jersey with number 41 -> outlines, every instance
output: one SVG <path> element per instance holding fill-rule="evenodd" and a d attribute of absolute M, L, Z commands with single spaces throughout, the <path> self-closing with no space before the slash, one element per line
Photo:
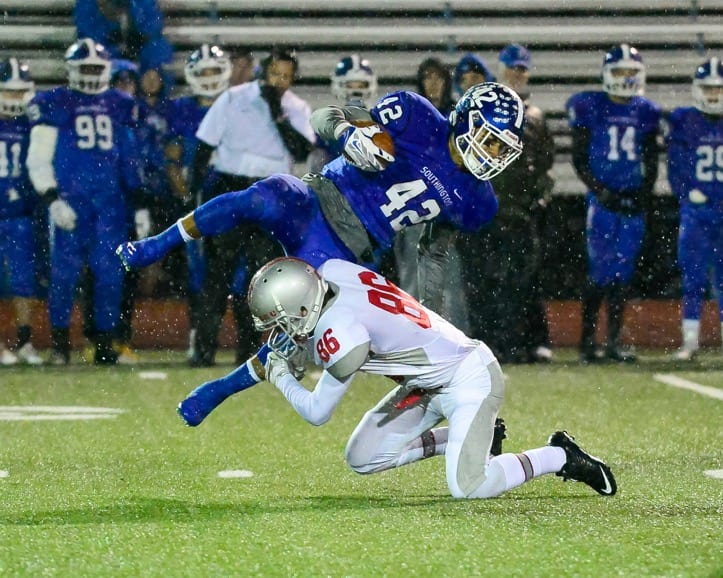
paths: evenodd
<path fill-rule="evenodd" d="M 338 259 L 331 259 L 317 270 L 336 294 L 323 310 L 314 332 L 313 342 L 315 363 L 332 373 L 351 374 L 355 369 L 391 377 L 411 388 L 437 388 L 450 382 L 462 359 L 481 346 L 480 342 L 472 339 L 379 274 L 360 266 Z M 482 347 L 491 362 L 494 358 L 487 348 Z M 360 362 L 360 352 L 368 354 Z M 335 373 L 334 366 L 343 368 Z"/>
<path fill-rule="evenodd" d="M 366 229 L 383 249 L 390 246 L 396 233 L 406 227 L 430 220 L 449 223 L 463 232 L 475 231 L 493 218 L 497 210 L 497 200 L 490 182 L 479 180 L 452 160 L 449 145 L 450 130 L 447 119 L 437 111 L 429 101 L 414 92 L 401 91 L 385 95 L 370 111 L 372 119 L 391 134 L 395 149 L 395 161 L 382 171 L 374 172 L 360 170 L 341 157 L 332 161 L 322 170 L 322 174 L 333 182 L 347 199 Z"/>
<path fill-rule="evenodd" d="M 58 134 L 53 161 L 54 170 L 59 189 L 64 197 L 88 198 L 101 205 L 117 195 L 123 184 L 130 190 L 140 185 L 139 174 L 138 152 L 133 128 L 137 122 L 135 100 L 113 88 L 98 94 L 87 94 L 65 87 L 58 87 L 46 92 L 38 93 L 28 108 L 28 115 L 33 123 L 57 127 Z"/>

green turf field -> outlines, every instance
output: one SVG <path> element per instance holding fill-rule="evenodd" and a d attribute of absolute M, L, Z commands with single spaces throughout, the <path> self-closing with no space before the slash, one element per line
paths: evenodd
<path fill-rule="evenodd" d="M 328 424 L 317 429 L 303 422 L 271 385 L 264 383 L 227 401 L 200 428 L 185 428 L 175 414 L 176 403 L 198 383 L 225 373 L 230 367 L 188 370 L 179 354 L 146 354 L 138 368 L 97 369 L 79 364 L 59 369 L 1 369 L 0 379 L 0 576 L 309 576 L 358 577 L 455 576 L 658 576 L 723 577 L 723 481 L 703 472 L 723 469 L 723 400 L 655 380 L 668 375 L 723 392 L 723 359 L 712 351 L 690 366 L 674 366 L 652 353 L 637 366 L 579 366 L 571 353 L 549 366 L 507 366 L 507 398 L 502 414 L 508 424 L 507 452 L 541 446 L 555 429 L 568 429 L 586 449 L 610 462 L 619 484 L 618 496 L 604 499 L 585 486 L 550 476 L 535 480 L 492 501 L 461 501 L 448 498 L 442 460 L 438 458 L 374 476 L 358 476 L 345 467 L 342 450 L 359 417 L 390 388 L 382 378 L 360 377 Z M 27 406 L 83 406 L 84 416 L 104 419 L 51 419 L 51 410 Z M 244 469 L 250 477 L 225 479 L 218 472 Z M 167 372 L 167 379 L 148 379 L 145 371 Z M 123 411 L 103 413 L 97 407 Z"/>

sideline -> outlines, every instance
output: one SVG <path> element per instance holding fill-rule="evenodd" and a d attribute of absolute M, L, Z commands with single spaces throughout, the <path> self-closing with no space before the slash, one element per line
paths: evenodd
<path fill-rule="evenodd" d="M 702 385 L 679 377 L 672 374 L 653 374 L 653 380 L 678 388 L 685 389 L 710 397 L 721 400 L 723 400 L 723 390 L 714 387 Z"/>

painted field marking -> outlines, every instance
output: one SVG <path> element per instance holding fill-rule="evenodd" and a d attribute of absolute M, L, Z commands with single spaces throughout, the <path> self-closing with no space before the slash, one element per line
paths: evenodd
<path fill-rule="evenodd" d="M 168 378 L 168 374 L 166 372 L 158 371 L 142 371 L 138 374 L 141 379 L 152 380 L 165 380 Z"/>
<path fill-rule="evenodd" d="M 713 387 L 702 385 L 679 377 L 671 374 L 654 374 L 653 378 L 657 381 L 671 386 L 692 391 L 713 398 L 723 400 L 723 390 Z"/>
<path fill-rule="evenodd" d="M 250 478 L 254 476 L 254 472 L 247 470 L 226 470 L 224 471 L 219 471 L 217 474 L 219 478 L 228 478 L 226 479 L 235 478 Z"/>
<path fill-rule="evenodd" d="M 708 470 L 704 471 L 704 474 L 712 478 L 719 479 L 723 479 L 723 469 L 720 469 L 716 470 Z"/>
<path fill-rule="evenodd" d="M 0 470 L 0 478 L 6 478 L 9 476 L 9 472 L 5 470 Z"/>
<path fill-rule="evenodd" d="M 72 420 L 113 419 L 125 411 L 121 409 L 100 407 L 72 406 L 0 406 L 0 421 L 39 421 Z"/>

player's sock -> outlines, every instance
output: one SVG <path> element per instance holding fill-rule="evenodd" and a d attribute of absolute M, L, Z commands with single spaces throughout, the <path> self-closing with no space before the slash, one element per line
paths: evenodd
<path fill-rule="evenodd" d="M 17 327 L 17 339 L 16 348 L 19 349 L 31 340 L 32 328 L 28 325 L 22 325 Z"/>
<path fill-rule="evenodd" d="M 408 445 L 401 453 L 396 463 L 395 467 L 397 467 L 431 457 L 445 454 L 448 436 L 448 427 L 442 427 L 429 430 L 425 432 L 419 437 L 412 441 Z"/>
<path fill-rule="evenodd" d="M 683 338 L 682 349 L 690 351 L 697 351 L 699 347 L 699 343 L 700 319 L 684 319 L 682 323 L 682 340 Z"/>
<path fill-rule="evenodd" d="M 504 472 L 505 484 L 504 491 L 514 488 L 535 477 L 560 471 L 567 459 L 564 450 L 558 447 L 547 446 L 524 451 L 520 454 L 505 453 L 492 459 L 490 463 L 498 464 Z"/>
<path fill-rule="evenodd" d="M 266 362 L 270 349 L 266 344 L 260 348 L 255 356 L 229 374 L 219 379 L 204 383 L 192 391 L 178 406 L 178 413 L 189 426 L 197 426 L 217 407 L 229 396 L 249 388 L 263 380 L 259 374 Z"/>

